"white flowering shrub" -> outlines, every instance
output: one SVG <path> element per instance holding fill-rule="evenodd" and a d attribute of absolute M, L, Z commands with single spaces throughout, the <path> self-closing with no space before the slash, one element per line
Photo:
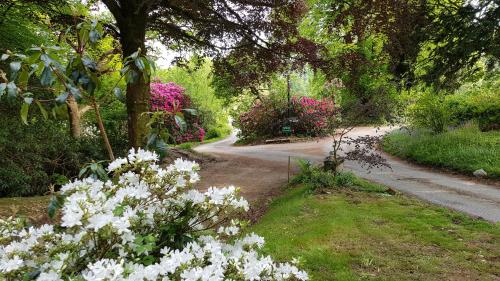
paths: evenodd
<path fill-rule="evenodd" d="M 205 192 L 198 191 L 192 187 L 199 179 L 198 173 L 199 167 L 196 163 L 179 159 L 166 168 L 160 168 L 156 154 L 139 149 L 131 150 L 127 158 L 120 158 L 109 164 L 108 170 L 112 175 L 111 179 L 105 182 L 92 178 L 74 181 L 62 187 L 60 194 L 63 198 L 60 224 L 27 227 L 20 219 L 0 220 L 0 280 L 202 280 L 308 280 L 307 274 L 288 263 L 277 263 L 257 251 L 265 244 L 263 238 L 253 234 L 238 238 L 241 224 L 238 220 L 231 219 L 235 213 L 248 210 L 248 202 L 238 196 L 235 187 L 211 188 Z"/>

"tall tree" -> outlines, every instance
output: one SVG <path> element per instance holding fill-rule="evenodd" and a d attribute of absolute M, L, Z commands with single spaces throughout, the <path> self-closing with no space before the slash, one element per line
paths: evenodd
<path fill-rule="evenodd" d="M 272 22 L 274 28 L 267 39 L 267 48 L 256 48 L 243 44 L 238 48 L 233 50 L 227 55 L 215 61 L 214 65 L 215 69 L 214 86 L 218 89 L 217 94 L 222 97 L 227 98 L 241 94 L 243 90 L 249 89 L 252 93 L 258 97 L 259 93 L 259 88 L 264 84 L 271 81 L 273 74 L 287 72 L 303 68 L 305 65 L 309 65 L 316 69 L 328 67 L 327 59 L 323 56 L 325 50 L 324 46 L 317 44 L 311 40 L 305 38 L 300 34 L 299 25 L 303 17 L 309 9 L 304 1 L 299 0 L 290 2 L 273 15 Z"/>
<path fill-rule="evenodd" d="M 430 35 L 429 44 L 425 44 L 427 57 L 424 63 L 425 74 L 423 78 L 428 82 L 444 88 L 454 88 L 460 84 L 460 79 L 468 76 L 477 70 L 477 62 L 482 58 L 490 58 L 500 62 L 500 4 L 498 0 L 485 0 L 469 1 L 462 0 L 458 1 L 437 1 L 433 4 L 430 13 L 432 21 L 426 31 Z"/>
<path fill-rule="evenodd" d="M 410 67 L 415 63 L 419 53 L 419 43 L 425 40 L 425 34 L 420 33 L 427 23 L 426 11 L 427 7 L 426 0 L 348 0 L 344 1 L 326 0 L 314 0 L 308 2 L 309 10 L 302 23 L 301 28 L 302 34 L 315 42 L 324 46 L 326 50 L 322 55 L 327 62 L 327 67 L 323 69 L 330 79 L 340 81 L 337 91 L 343 94 L 342 104 L 344 109 L 352 113 L 361 114 L 364 118 L 375 119 L 383 117 L 390 117 L 391 109 L 391 98 L 397 91 L 397 86 L 412 78 L 408 76 Z"/>
<path fill-rule="evenodd" d="M 265 49 L 265 39 L 273 27 L 270 18 L 272 14 L 272 10 L 286 4 L 285 0 L 204 0 L 196 1 L 174 0 L 102 0 L 114 16 L 123 52 L 123 57 L 128 57 L 138 50 L 144 55 L 146 54 L 146 33 L 151 32 L 157 35 L 160 40 L 169 47 L 199 51 L 212 56 L 222 55 L 229 50 L 240 47 L 250 45 Z M 127 85 L 126 101 L 128 113 L 128 129 L 130 146 L 138 147 L 143 145 L 146 133 L 147 116 L 143 113 L 148 111 L 149 91 L 149 83 L 147 75 L 139 75 L 138 79 Z M 137 72 L 141 73 L 141 64 L 134 66 Z"/>

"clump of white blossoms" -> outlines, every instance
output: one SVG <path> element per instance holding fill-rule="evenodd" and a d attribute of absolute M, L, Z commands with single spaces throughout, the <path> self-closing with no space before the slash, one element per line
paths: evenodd
<path fill-rule="evenodd" d="M 61 221 L 59 225 L 43 225 L 39 227 L 28 227 L 19 219 L 0 220 L 0 280 L 206 280 L 308 280 L 307 274 L 290 263 L 276 263 L 268 256 L 261 255 L 258 250 L 265 244 L 263 238 L 254 234 L 236 237 L 240 231 L 240 221 L 232 219 L 235 213 L 248 210 L 248 202 L 237 196 L 237 188 L 209 188 L 206 192 L 197 191 L 193 186 L 199 179 L 198 173 L 199 167 L 196 163 L 179 159 L 165 169 L 158 165 L 158 156 L 153 152 L 132 149 L 127 158 L 119 158 L 107 167 L 113 178 L 105 182 L 92 178 L 77 180 L 63 186 L 59 194 L 65 199 L 61 209 Z"/>

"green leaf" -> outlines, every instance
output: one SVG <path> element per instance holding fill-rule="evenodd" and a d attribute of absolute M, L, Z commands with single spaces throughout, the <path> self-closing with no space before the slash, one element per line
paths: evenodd
<path fill-rule="evenodd" d="M 155 262 L 155 258 L 153 256 L 149 255 L 147 256 L 146 256 L 142 259 L 142 263 L 147 266 L 147 265 L 151 265 Z"/>
<path fill-rule="evenodd" d="M 78 177 L 81 178 L 85 175 L 89 167 L 90 166 L 86 166 L 84 167 L 81 169 L 80 169 Z"/>
<path fill-rule="evenodd" d="M 6 87 L 7 88 L 7 92 L 9 97 L 12 98 L 17 96 L 18 89 L 15 83 L 13 82 L 9 82 Z"/>
<path fill-rule="evenodd" d="M 97 63 L 95 61 L 88 57 L 83 57 L 81 61 L 82 61 L 83 65 L 88 68 L 94 70 L 97 68 Z"/>
<path fill-rule="evenodd" d="M 135 61 L 134 60 L 135 64 L 139 70 L 143 72 L 145 70 L 146 66 L 144 58 L 140 57 L 138 57 Z"/>
<path fill-rule="evenodd" d="M 142 236 L 139 235 L 138 234 L 134 240 L 134 244 L 138 245 L 142 245 L 142 243 L 144 239 Z"/>
<path fill-rule="evenodd" d="M 156 150 L 160 155 L 160 156 L 164 157 L 165 156 L 167 151 L 168 151 L 168 146 L 166 142 L 162 139 L 158 139 L 156 142 Z"/>
<path fill-rule="evenodd" d="M 49 218 L 53 219 L 55 216 L 57 210 L 63 207 L 64 203 L 64 197 L 60 195 L 54 195 L 52 197 L 48 207 L 48 214 Z"/>
<path fill-rule="evenodd" d="M 41 113 L 45 120 L 49 119 L 48 118 L 48 114 L 46 110 L 40 102 L 41 101 L 36 100 L 35 102 L 37 105 Z"/>
<path fill-rule="evenodd" d="M 49 204 L 48 209 L 48 214 L 49 218 L 53 219 L 55 216 L 57 208 L 53 203 L 53 202 L 52 200 Z"/>
<path fill-rule="evenodd" d="M 138 81 L 139 75 L 136 71 L 131 69 L 132 70 L 128 71 L 125 77 L 126 82 L 129 84 L 134 84 Z"/>
<path fill-rule="evenodd" d="M 41 272 L 40 268 L 29 272 L 26 272 L 23 277 L 23 281 L 36 280 L 40 274 Z"/>
<path fill-rule="evenodd" d="M 7 84 L 5 83 L 0 83 L 0 97 L 4 94 L 7 87 Z"/>
<path fill-rule="evenodd" d="M 119 101 L 123 102 L 125 101 L 125 97 L 122 90 L 120 89 L 122 88 L 115 87 L 113 90 L 113 92 L 116 97 Z"/>
<path fill-rule="evenodd" d="M 139 56 L 140 50 L 140 49 L 138 50 L 129 56 L 130 59 L 134 60 Z"/>
<path fill-rule="evenodd" d="M 14 55 L 14 56 L 19 58 L 23 60 L 27 58 L 27 56 L 23 54 L 17 53 L 15 54 Z"/>
<path fill-rule="evenodd" d="M 156 242 L 156 238 L 152 235 L 150 234 L 145 237 L 145 241 L 149 243 L 153 243 Z"/>
<path fill-rule="evenodd" d="M 25 125 L 28 125 L 28 120 L 27 122 L 29 108 L 30 104 L 26 103 L 23 103 L 21 107 L 20 114 L 22 120 Z"/>
<path fill-rule="evenodd" d="M 156 71 L 156 65 L 154 61 L 150 58 L 149 57 L 145 57 L 145 58 L 147 61 L 149 65 L 151 70 Z"/>
<path fill-rule="evenodd" d="M 40 77 L 40 82 L 42 86 L 50 86 L 52 83 L 53 79 L 52 75 L 52 71 L 51 71 L 50 67 L 46 66 L 43 70 Z"/>
<path fill-rule="evenodd" d="M 17 61 L 14 61 L 9 64 L 11 72 L 11 80 L 15 80 L 19 71 L 21 68 L 21 62 Z"/>
<path fill-rule="evenodd" d="M 31 73 L 26 70 L 21 70 L 21 72 L 19 74 L 18 80 L 18 84 L 22 87 L 27 85 L 28 83 L 29 78 L 31 74 Z"/>
<path fill-rule="evenodd" d="M 53 60 L 49 55 L 45 54 L 41 54 L 40 59 L 43 63 L 44 62 L 45 67 L 48 67 L 53 61 Z"/>
<path fill-rule="evenodd" d="M 187 125 L 183 117 L 178 114 L 177 113 L 174 117 L 176 123 L 179 127 L 181 130 L 182 131 L 186 131 L 187 127 Z"/>
<path fill-rule="evenodd" d="M 123 75 L 127 73 L 129 71 L 130 67 L 128 65 L 124 67 L 120 70 L 121 75 Z"/>
<path fill-rule="evenodd" d="M 65 103 L 66 100 L 69 94 L 66 92 L 63 93 L 56 98 L 56 102 L 60 104 Z"/>
<path fill-rule="evenodd" d="M 91 43 L 95 43 L 99 40 L 101 36 L 97 30 L 91 30 L 89 33 L 89 39 Z"/>
<path fill-rule="evenodd" d="M 9 63 L 10 69 L 11 71 L 16 72 L 20 70 L 21 68 L 21 62 L 17 61 L 16 61 Z"/>
<path fill-rule="evenodd" d="M 89 39 L 89 34 L 88 29 L 82 28 L 81 27 L 78 34 L 79 36 L 81 41 L 83 42 L 87 42 Z"/>
<path fill-rule="evenodd" d="M 38 60 L 40 58 L 41 54 L 40 52 L 37 52 L 35 53 L 28 58 L 27 63 L 31 64 L 35 64 Z"/>
<path fill-rule="evenodd" d="M 99 164 L 96 172 L 97 176 L 102 180 L 106 181 L 108 178 L 108 176 L 106 172 L 102 166 L 103 165 Z"/>
<path fill-rule="evenodd" d="M 78 102 L 81 98 L 81 93 L 79 89 L 75 87 L 70 85 L 69 88 L 69 89 L 71 93 L 76 99 Z"/>
<path fill-rule="evenodd" d="M 155 144 L 156 139 L 158 135 L 159 134 L 153 133 L 152 133 L 148 136 L 147 145 L 148 146 L 149 146 L 153 144 L 154 142 Z"/>
<path fill-rule="evenodd" d="M 116 216 L 119 216 L 123 214 L 124 210 L 124 206 L 123 205 L 119 205 L 113 210 L 113 214 Z"/>
<path fill-rule="evenodd" d="M 189 113 L 191 115 L 196 116 L 197 114 L 197 110 L 193 109 L 182 109 L 182 111 Z"/>

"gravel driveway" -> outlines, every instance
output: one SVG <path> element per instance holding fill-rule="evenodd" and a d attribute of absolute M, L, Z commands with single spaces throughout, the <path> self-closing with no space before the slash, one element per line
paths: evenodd
<path fill-rule="evenodd" d="M 500 190 L 498 186 L 479 183 L 469 178 L 445 173 L 407 163 L 384 154 L 393 169 L 374 169 L 368 172 L 357 163 L 349 161 L 344 164 L 344 168 L 352 171 L 359 176 L 433 203 L 464 212 L 475 217 L 480 217 L 489 221 L 500 222 Z M 226 139 L 213 143 L 202 145 L 195 148 L 198 152 L 215 154 L 229 157 L 227 165 L 228 169 L 244 166 L 248 162 L 247 172 L 239 173 L 238 180 L 244 184 L 234 183 L 242 187 L 242 192 L 255 196 L 263 188 L 252 188 L 262 182 L 262 187 L 270 184 L 269 179 L 274 173 L 278 180 L 271 182 L 275 184 L 286 183 L 286 168 L 288 157 L 305 159 L 316 162 L 322 161 L 329 151 L 333 140 L 327 138 L 315 141 L 295 143 L 246 146 L 232 146 L 237 139 L 235 133 Z M 391 129 L 389 127 L 378 129 L 368 127 L 360 127 L 350 132 L 350 136 L 383 134 Z M 252 172 L 252 166 L 265 169 L 269 172 L 263 176 Z M 271 168 L 273 162 L 276 167 L 276 174 Z M 262 167 L 254 160 L 261 160 Z M 245 192 L 246 186 L 254 186 Z M 223 174 L 224 170 L 216 172 Z M 221 182 L 215 182 L 219 184 L 226 184 Z M 224 177 L 214 176 L 218 178 Z"/>

